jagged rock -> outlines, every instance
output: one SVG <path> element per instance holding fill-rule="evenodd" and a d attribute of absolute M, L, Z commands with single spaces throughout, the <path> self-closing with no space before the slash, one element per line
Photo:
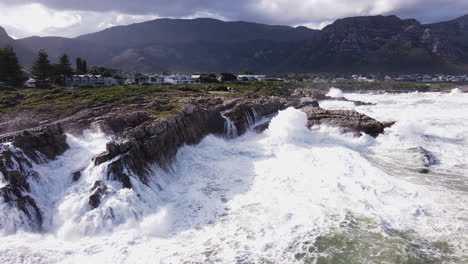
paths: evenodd
<path fill-rule="evenodd" d="M 102 197 L 105 193 L 107 189 L 107 186 L 101 181 L 96 181 L 94 186 L 93 188 L 94 192 L 93 193 L 89 198 L 89 204 L 93 210 L 94 209 L 96 208 L 100 205 L 102 198 Z"/>
<path fill-rule="evenodd" d="M 16 147 L 22 150 L 26 156 L 38 163 L 43 162 L 43 157 L 51 160 L 55 159 L 59 155 L 63 154 L 69 147 L 66 141 L 66 136 L 60 123 L 54 123 L 46 126 L 4 135 L 0 137 L 0 142 L 11 142 Z M 38 152 L 44 156 L 42 157 L 38 155 Z"/>
<path fill-rule="evenodd" d="M 251 125 L 255 122 L 258 117 L 266 116 L 279 111 L 285 109 L 288 101 L 282 98 L 276 97 L 261 97 L 254 100 L 249 100 L 237 103 L 232 109 L 225 112 L 224 115 L 228 118 L 236 125 L 237 131 L 239 135 L 243 134 L 248 128 Z M 296 105 L 297 103 L 295 100 L 294 102 Z"/>
<path fill-rule="evenodd" d="M 316 100 L 311 100 L 308 98 L 303 98 L 297 106 L 294 107 L 297 109 L 298 109 L 309 106 L 314 107 L 319 107 L 319 102 Z"/>
<path fill-rule="evenodd" d="M 77 171 L 73 173 L 72 174 L 72 178 L 73 182 L 75 182 L 79 180 L 82 174 L 82 173 L 81 171 Z"/>
<path fill-rule="evenodd" d="M 336 126 L 344 129 L 345 132 L 356 132 L 358 133 L 363 132 L 372 136 L 375 137 L 384 132 L 384 129 L 387 127 L 386 124 L 380 122 L 356 111 L 350 110 L 326 110 L 321 108 L 311 107 L 306 107 L 300 110 L 304 111 L 307 115 L 308 119 L 308 127 L 316 125 L 325 124 L 331 126 Z"/>
<path fill-rule="evenodd" d="M 341 101 L 350 102 L 354 103 L 355 106 L 372 105 L 377 105 L 374 103 L 364 102 L 360 101 L 350 100 L 344 97 L 335 97 L 333 98 L 329 97 L 329 99 L 334 100 Z"/>
<path fill-rule="evenodd" d="M 323 90 L 314 89 L 308 88 L 298 88 L 300 89 L 295 89 L 292 95 L 296 97 L 300 97 L 302 98 L 306 97 L 316 101 L 330 99 L 330 97 L 326 96 L 326 92 Z"/>
<path fill-rule="evenodd" d="M 7 203 L 11 206 L 16 208 L 22 212 L 27 218 L 29 222 L 29 226 L 34 230 L 39 231 L 42 227 L 42 222 L 43 220 L 41 212 L 38 207 L 36 203 L 32 197 L 23 193 L 25 189 L 19 185 L 8 184 L 0 189 L 0 196 L 3 200 L 3 202 Z"/>
<path fill-rule="evenodd" d="M 111 161 L 108 167 L 108 179 L 121 181 L 124 188 L 132 188 L 130 176 L 123 171 L 128 171 L 137 176 L 141 182 L 148 184 L 150 179 L 150 165 L 155 164 L 163 170 L 170 170 L 172 162 L 179 148 L 185 144 L 196 144 L 204 137 L 210 134 L 223 134 L 225 121 L 221 115 L 221 111 L 234 122 L 239 132 L 245 132 L 249 124 L 255 120 L 254 110 L 259 116 L 268 115 L 282 109 L 288 101 L 278 97 L 269 97 L 254 95 L 249 96 L 253 98 L 245 98 L 228 99 L 213 97 L 187 98 L 179 101 L 183 106 L 182 110 L 176 114 L 155 120 L 149 120 L 135 127 L 127 129 L 115 137 L 113 141 L 108 143 L 105 152 L 94 159 L 95 164 L 100 164 Z"/>
<path fill-rule="evenodd" d="M 269 121 L 264 123 L 263 123 L 254 127 L 253 130 L 257 133 L 261 133 L 265 131 L 269 127 L 270 123 Z"/>
<path fill-rule="evenodd" d="M 0 189 L 0 197 L 2 197 L 4 202 L 24 213 L 28 221 L 31 228 L 36 231 L 41 230 L 43 218 L 41 213 L 34 199 L 27 194 L 30 190 L 30 180 L 34 178 L 38 177 L 38 173 L 32 170 L 32 165 L 29 159 L 38 163 L 45 162 L 44 157 L 48 159 L 54 159 L 65 151 L 68 147 L 65 134 L 60 124 L 56 123 L 43 127 L 4 135 L 0 138 L 0 142 L 11 142 L 12 146 L 6 144 L 0 145 L 0 174 L 8 184 Z"/>

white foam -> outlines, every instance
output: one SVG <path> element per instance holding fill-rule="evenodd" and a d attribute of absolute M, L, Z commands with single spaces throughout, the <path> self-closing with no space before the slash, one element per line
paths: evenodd
<path fill-rule="evenodd" d="M 195 146 L 183 146 L 178 153 L 173 175 L 155 174 L 155 180 L 160 182 L 164 190 L 159 192 L 154 185 L 146 186 L 132 180 L 136 190 L 121 190 L 117 183 L 107 182 L 113 192 L 97 210 L 85 210 L 90 186 L 96 179 L 104 179 L 99 167 L 89 167 L 75 189 L 70 187 L 65 191 L 52 191 L 52 196 L 59 195 L 51 235 L 43 236 L 25 233 L 4 237 L 0 240 L 0 263 L 11 263 L 18 259 L 47 263 L 157 263 L 210 262 L 214 263 L 261 262 L 293 263 L 298 249 L 295 241 L 311 241 L 332 231 L 341 230 L 343 221 L 350 215 L 367 218 L 380 225 L 403 232 L 408 230 L 422 240 L 431 242 L 444 241 L 453 246 L 454 255 L 463 255 L 467 248 L 466 227 L 468 197 L 466 191 L 456 189 L 468 172 L 468 168 L 462 166 L 466 160 L 467 138 L 462 136 L 466 131 L 468 98 L 437 94 L 421 94 L 399 95 L 368 95 L 346 94 L 352 99 L 378 103 L 374 106 L 361 106 L 356 109 L 383 121 L 393 120 L 400 121 L 377 139 L 365 135 L 359 138 L 341 134 L 338 129 L 322 126 L 309 131 L 306 127 L 307 118 L 304 113 L 289 107 L 272 120 L 269 129 L 262 135 L 248 134 L 238 138 L 228 140 L 210 135 Z M 398 163 L 388 164 L 384 158 L 391 150 L 390 161 L 396 161 L 412 146 L 421 146 L 433 153 L 440 162 L 433 170 L 451 170 L 452 175 L 461 175 L 454 184 L 434 180 L 438 174 L 429 177 L 410 170 Z M 74 163 L 65 157 L 77 157 L 67 152 L 62 159 L 50 165 L 51 171 L 60 172 L 59 162 Z M 116 221 L 104 221 L 109 208 L 113 208 Z M 58 186 L 62 185 L 59 175 L 51 176 Z M 86 145 L 83 141 L 71 149 L 76 149 Z M 81 166 L 88 163 L 76 162 Z"/>
<path fill-rule="evenodd" d="M 450 94 L 453 95 L 458 95 L 463 93 L 461 89 L 459 88 L 455 88 L 451 90 Z"/>
<path fill-rule="evenodd" d="M 331 87 L 328 93 L 326 94 L 327 96 L 337 98 L 344 97 L 344 96 L 343 92 L 339 89 L 334 87 Z"/>

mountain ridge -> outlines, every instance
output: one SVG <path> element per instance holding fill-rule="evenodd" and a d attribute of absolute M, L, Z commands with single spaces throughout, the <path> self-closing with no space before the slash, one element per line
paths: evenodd
<path fill-rule="evenodd" d="M 16 44 L 34 51 L 45 49 L 54 60 L 63 53 L 67 53 L 74 57 L 85 57 L 90 64 L 122 68 L 128 70 L 151 72 L 162 71 L 188 72 L 205 71 L 219 72 L 224 71 L 239 72 L 248 69 L 265 73 L 306 72 L 349 72 L 353 71 L 374 72 L 402 72 L 462 72 L 468 68 L 468 15 L 445 22 L 422 24 L 414 19 L 401 19 L 394 15 L 386 16 L 343 17 L 319 31 L 303 27 L 295 27 L 264 24 L 240 21 L 227 22 L 210 18 L 186 19 L 157 19 L 125 26 L 118 26 L 74 38 L 52 37 L 31 37 L 15 40 Z"/>

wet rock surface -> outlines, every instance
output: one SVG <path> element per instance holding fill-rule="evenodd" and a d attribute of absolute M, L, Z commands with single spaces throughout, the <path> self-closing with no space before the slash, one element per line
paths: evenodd
<path fill-rule="evenodd" d="M 106 164 L 105 174 L 89 191 L 89 205 L 91 209 L 98 208 L 110 193 L 111 189 L 106 184 L 106 180 L 116 181 L 120 183 L 122 188 L 132 189 L 134 180 L 149 185 L 153 179 L 155 167 L 169 173 L 178 150 L 181 146 L 196 144 L 209 134 L 226 135 L 226 125 L 227 119 L 235 126 L 237 135 L 241 135 L 263 117 L 273 115 L 279 111 L 289 107 L 295 107 L 305 112 L 309 120 L 308 126 L 323 124 L 341 127 L 346 132 L 366 133 L 373 136 L 380 135 L 389 124 L 382 123 L 355 111 L 341 110 L 326 110 L 319 107 L 319 100 L 337 100 L 326 96 L 323 92 L 311 89 L 301 89 L 292 97 L 262 96 L 251 94 L 238 98 L 206 97 L 188 98 L 182 99 L 178 102 L 181 106 L 179 112 L 163 117 L 152 116 L 146 111 L 114 111 L 108 106 L 101 106 L 91 109 L 84 110 L 72 116 L 51 124 L 0 136 L 1 147 L 0 160 L 0 172 L 6 185 L 0 189 L 0 196 L 4 202 L 22 212 L 31 224 L 32 229 L 41 230 L 43 217 L 39 208 L 30 193 L 32 180 L 41 176 L 32 170 L 32 163 L 44 163 L 56 158 L 68 149 L 65 132 L 79 134 L 90 128 L 97 128 L 108 134 L 113 134 L 112 140 L 106 145 L 106 151 L 93 159 L 95 165 Z M 71 183 L 81 181 L 82 169 L 63 176 L 69 178 Z M 251 128 L 255 131 L 261 132 L 268 128 L 268 121 Z M 149 102 L 156 106 L 167 102 Z M 158 189 L 163 190 L 158 184 Z"/>
<path fill-rule="evenodd" d="M 12 145 L 20 149 L 25 153 L 27 157 L 40 164 L 44 157 L 51 160 L 64 153 L 69 147 L 66 141 L 66 136 L 61 123 L 54 123 L 52 124 L 36 128 L 8 134 L 0 136 L 0 142 L 11 142 Z"/>
<path fill-rule="evenodd" d="M 0 153 L 0 175 L 3 179 L 0 180 L 7 184 L 0 189 L 0 197 L 5 203 L 23 213 L 31 229 L 37 231 L 41 230 L 42 222 L 42 215 L 35 201 L 28 193 L 30 189 L 29 179 L 37 178 L 38 174 L 32 170 L 32 165 L 28 158 L 21 152 L 16 152 L 2 146 Z"/>
<path fill-rule="evenodd" d="M 307 114 L 308 120 L 308 127 L 325 124 L 325 125 L 334 126 L 342 128 L 344 132 L 348 132 L 365 133 L 375 137 L 384 132 L 385 128 L 394 124 L 390 123 L 383 123 L 369 117 L 356 111 L 350 110 L 326 110 L 321 108 L 313 107 L 307 107 L 300 109 Z"/>
<path fill-rule="evenodd" d="M 233 121 L 240 134 L 244 133 L 247 129 L 258 117 L 276 112 L 286 106 L 287 100 L 274 97 L 259 97 L 255 98 L 240 98 L 234 99 L 212 98 L 191 98 L 181 101 L 183 109 L 177 114 L 162 118 L 145 122 L 118 135 L 107 146 L 107 151 L 96 158 L 94 163 L 99 164 L 112 160 L 109 165 L 108 178 L 122 182 L 125 188 L 131 188 L 130 176 L 122 172 L 127 170 L 138 177 L 145 184 L 149 184 L 150 164 L 156 163 L 159 168 L 170 172 L 172 163 L 179 148 L 185 144 L 189 145 L 198 143 L 202 138 L 210 134 L 225 134 L 225 120 L 222 116 L 222 113 Z"/>

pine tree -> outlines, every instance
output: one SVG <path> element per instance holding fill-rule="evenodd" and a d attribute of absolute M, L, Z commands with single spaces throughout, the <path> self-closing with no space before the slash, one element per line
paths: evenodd
<path fill-rule="evenodd" d="M 72 76 L 73 72 L 73 71 L 69 58 L 67 54 L 63 54 L 59 59 L 59 63 L 55 67 L 55 82 L 60 85 L 66 85 L 66 78 Z"/>
<path fill-rule="evenodd" d="M 36 80 L 36 86 L 41 87 L 39 88 L 44 88 L 49 86 L 49 80 L 52 76 L 52 67 L 48 58 L 48 54 L 43 50 L 38 51 L 38 56 L 32 67 L 32 74 L 35 76 Z"/>
<path fill-rule="evenodd" d="M 0 82 L 5 82 L 11 85 L 15 86 L 19 86 L 24 82 L 25 78 L 20 66 L 18 58 L 12 46 L 7 46 L 4 48 L 0 48 Z"/>
<path fill-rule="evenodd" d="M 84 74 L 88 73 L 87 61 L 86 60 L 82 60 L 82 69 L 81 69 Z"/>
<path fill-rule="evenodd" d="M 83 63 L 81 58 L 77 58 L 76 61 L 76 70 L 77 74 L 83 74 L 82 70 L 83 64 Z"/>

